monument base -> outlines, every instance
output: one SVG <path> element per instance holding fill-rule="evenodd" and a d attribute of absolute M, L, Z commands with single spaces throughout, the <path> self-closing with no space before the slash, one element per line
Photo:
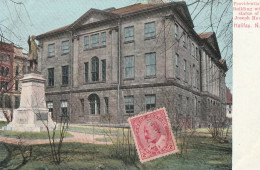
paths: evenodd
<path fill-rule="evenodd" d="M 14 110 L 13 119 L 14 120 L 7 125 L 8 126 L 3 127 L 3 130 L 7 130 L 25 132 L 34 132 L 47 131 L 47 126 L 51 131 L 54 127 L 54 123 L 51 118 L 50 113 L 45 108 L 41 109 L 33 110 L 35 109 L 23 109 L 19 108 L 19 109 Z"/>
<path fill-rule="evenodd" d="M 26 74 L 22 80 L 22 86 L 20 106 L 18 109 L 14 110 L 13 115 L 13 120 L 6 126 L 1 129 L 6 130 L 25 132 L 34 132 L 47 131 L 47 126 L 51 131 L 54 127 L 54 123 L 51 118 L 48 108 L 46 107 L 45 92 L 44 86 L 45 82 L 45 80 L 40 73 L 29 73 L 31 74 Z"/>

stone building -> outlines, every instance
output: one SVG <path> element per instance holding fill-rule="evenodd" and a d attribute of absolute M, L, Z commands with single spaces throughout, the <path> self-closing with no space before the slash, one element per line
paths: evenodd
<path fill-rule="evenodd" d="M 226 89 L 226 117 L 231 119 L 232 117 L 232 95 L 229 88 L 227 86 Z"/>
<path fill-rule="evenodd" d="M 18 108 L 20 103 L 21 85 L 21 81 L 20 81 L 23 77 L 28 71 L 29 63 L 28 59 L 28 55 L 24 53 L 23 54 L 23 49 L 18 47 L 15 47 L 14 50 L 14 54 L 15 54 L 14 58 L 13 67 L 13 91 L 14 99 L 13 97 L 14 108 Z"/>
<path fill-rule="evenodd" d="M 27 54 L 22 53 L 22 48 L 14 46 L 13 44 L 9 44 L 1 41 L 0 46 L 0 80 L 1 84 L 0 105 L 0 118 L 1 120 L 5 120 L 5 118 L 4 114 L 9 115 L 7 116 L 11 117 L 13 110 L 19 107 L 20 97 L 20 90 L 19 86 L 20 82 L 19 80 L 22 78 L 24 73 L 25 73 L 27 65 Z M 18 67 L 21 66 L 21 68 Z"/>
<path fill-rule="evenodd" d="M 207 112 L 210 106 L 216 104 L 223 112 L 225 108 L 225 93 L 225 73 L 227 69 L 225 63 L 221 58 L 215 33 L 197 34 L 194 30 L 194 26 L 185 2 L 171 2 L 169 3 L 160 3 L 136 4 L 118 9 L 112 8 L 101 10 L 92 8 L 72 24 L 37 36 L 39 44 L 39 71 L 47 78 L 46 87 L 47 105 L 52 113 L 54 119 L 59 119 L 61 115 L 68 115 L 72 123 L 96 123 L 112 121 L 116 123 L 122 123 L 130 116 L 155 108 L 166 107 L 170 117 L 174 115 L 184 115 L 190 119 L 194 127 L 207 125 Z"/>

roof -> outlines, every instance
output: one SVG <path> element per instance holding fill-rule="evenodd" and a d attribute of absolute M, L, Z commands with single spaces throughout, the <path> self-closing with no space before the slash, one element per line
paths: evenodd
<path fill-rule="evenodd" d="M 128 6 L 114 10 L 114 11 L 111 12 L 114 14 L 123 14 L 136 11 L 148 8 L 154 6 L 156 6 L 156 4 L 143 4 L 139 3 L 137 4 L 133 4 L 135 5 Z"/>
<path fill-rule="evenodd" d="M 226 87 L 226 103 L 228 104 L 232 104 L 232 95 L 229 89 L 229 88 Z"/>
<path fill-rule="evenodd" d="M 147 8 L 154 6 L 156 6 L 156 4 L 143 4 L 140 3 L 136 4 L 129 6 L 113 10 L 113 8 L 111 8 L 112 12 L 108 11 L 112 14 L 116 14 L 118 15 L 127 13 L 136 11 Z M 57 33 L 62 32 L 69 28 L 72 24 L 70 24 L 65 26 L 64 26 L 50 31 L 37 36 L 38 38 L 43 37 L 43 36 Z M 107 12 L 106 8 L 104 11 L 105 12 Z"/>
<path fill-rule="evenodd" d="M 64 31 L 70 27 L 71 25 L 72 24 L 68 25 L 55 29 L 50 31 L 37 36 L 38 37 L 44 37 L 42 36 L 53 34 Z"/>
<path fill-rule="evenodd" d="M 213 32 L 207 32 L 199 34 L 199 37 L 202 39 L 206 39 L 210 37 L 210 36 L 214 34 Z"/>
<path fill-rule="evenodd" d="M 154 8 L 156 9 L 162 7 L 169 7 L 173 5 L 173 4 L 177 4 L 181 6 L 185 6 L 184 11 L 189 13 L 188 10 L 186 3 L 183 1 L 181 2 L 174 2 L 164 3 L 154 4 L 156 3 L 148 4 L 144 4 L 140 3 L 116 9 L 113 7 L 108 9 L 100 10 L 91 8 L 90 10 L 83 15 L 77 20 L 73 23 L 69 25 L 64 26 L 42 34 L 35 37 L 38 39 L 38 40 L 46 36 L 52 35 L 65 32 L 65 31 L 69 30 L 73 27 L 74 27 L 83 19 L 89 14 L 92 12 L 100 12 L 107 16 L 115 17 L 116 18 L 121 16 L 119 15 L 126 15 L 130 13 L 133 13 L 145 10 L 153 9 Z M 192 22 L 191 23 L 192 28 L 194 27 L 191 19 L 190 14 L 187 15 L 183 17 L 185 17 Z M 180 11 L 179 11 L 180 13 L 182 12 Z"/>

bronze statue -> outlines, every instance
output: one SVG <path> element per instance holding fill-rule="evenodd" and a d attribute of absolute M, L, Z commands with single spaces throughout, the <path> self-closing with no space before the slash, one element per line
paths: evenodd
<path fill-rule="evenodd" d="M 29 59 L 28 59 L 30 63 L 30 71 L 33 72 L 37 72 L 38 55 L 37 50 L 38 49 L 37 45 L 35 41 L 35 37 L 34 35 L 32 36 L 30 38 L 30 35 L 28 39 L 29 51 Z"/>

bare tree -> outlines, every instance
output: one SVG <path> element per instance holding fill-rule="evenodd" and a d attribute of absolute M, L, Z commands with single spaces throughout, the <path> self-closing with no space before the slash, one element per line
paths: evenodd
<path fill-rule="evenodd" d="M 69 126 L 69 118 L 68 114 L 65 114 L 61 112 L 60 115 L 57 116 L 55 121 L 54 122 L 54 127 L 51 123 L 50 125 L 50 119 L 52 119 L 49 111 L 46 115 L 46 113 L 41 113 L 43 112 L 39 109 L 40 103 L 45 102 L 45 99 L 41 99 L 36 97 L 35 99 L 36 101 L 36 107 L 33 108 L 33 111 L 36 116 L 37 120 L 40 120 L 44 126 L 47 132 L 49 143 L 49 144 L 51 151 L 51 158 L 54 164 L 58 165 L 63 161 L 62 156 L 62 147 L 64 139 L 66 136 Z"/>
<path fill-rule="evenodd" d="M 227 142 L 225 135 L 228 135 L 224 133 L 225 130 L 228 126 L 227 118 L 225 117 L 225 113 L 223 113 L 221 109 L 214 103 L 209 103 L 207 104 L 208 108 L 208 113 L 209 113 L 207 117 L 208 127 L 208 131 L 211 135 L 213 139 L 218 141 L 222 143 Z"/>

